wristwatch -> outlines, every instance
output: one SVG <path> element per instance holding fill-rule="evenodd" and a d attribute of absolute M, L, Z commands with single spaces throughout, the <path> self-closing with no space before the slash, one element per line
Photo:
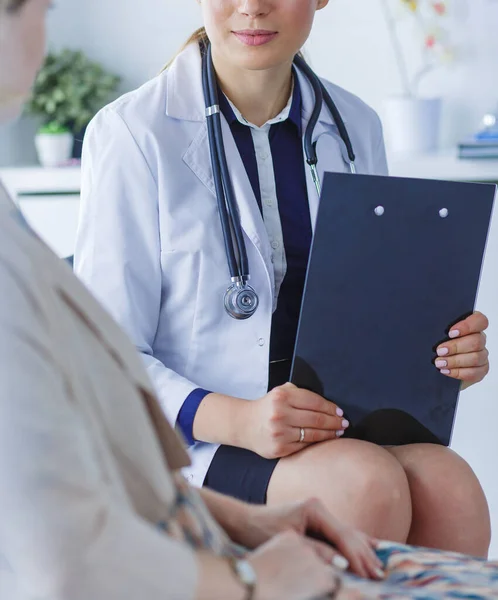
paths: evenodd
<path fill-rule="evenodd" d="M 247 590 L 247 597 L 243 600 L 254 600 L 255 590 L 256 592 L 257 576 L 255 570 L 248 560 L 234 557 L 230 557 L 230 562 L 232 569 L 237 577 Z"/>

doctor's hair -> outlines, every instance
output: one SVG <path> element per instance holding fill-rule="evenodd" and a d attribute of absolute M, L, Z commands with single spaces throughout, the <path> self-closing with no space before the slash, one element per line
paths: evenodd
<path fill-rule="evenodd" d="M 178 55 L 182 52 L 189 46 L 192 44 L 197 44 L 208 45 L 209 39 L 205 27 L 200 27 L 193 33 L 183 45 L 175 56 L 163 68 L 161 72 L 163 72 L 169 68 L 172 64 Z M 298 54 L 304 59 L 303 53 L 301 52 Z"/>
<path fill-rule="evenodd" d="M 14 13 L 21 9 L 29 0 L 0 0 L 0 9 L 2 12 L 5 11 L 9 13 Z"/>
<path fill-rule="evenodd" d="M 163 72 L 169 68 L 172 64 L 178 55 L 182 52 L 189 46 L 194 43 L 199 44 L 207 45 L 209 39 L 205 27 L 200 27 L 194 32 L 182 46 L 175 56 L 164 66 L 161 72 Z"/>

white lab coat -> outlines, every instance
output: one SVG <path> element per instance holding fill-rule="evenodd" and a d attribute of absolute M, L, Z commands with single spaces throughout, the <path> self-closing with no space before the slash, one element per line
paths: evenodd
<path fill-rule="evenodd" d="M 246 399 L 257 399 L 267 392 L 271 319 L 276 303 L 270 243 L 253 191 L 227 122 L 222 118 L 224 141 L 249 259 L 252 285 L 259 294 L 260 305 L 255 315 L 245 322 L 236 321 L 225 313 L 223 298 L 229 278 L 211 168 L 201 80 L 201 63 L 199 49 L 194 44 L 183 51 L 166 72 L 100 111 L 87 130 L 83 156 L 82 202 L 75 260 L 76 272 L 133 339 L 143 358 L 164 410 L 174 424 L 185 399 L 197 387 Z M 342 114 L 356 153 L 358 173 L 387 174 L 387 169 L 381 123 L 375 112 L 355 96 L 328 82 L 324 82 Z M 313 136 L 317 144 L 319 171 L 348 171 L 346 149 L 325 104 Z M 188 479 L 201 486 L 217 446 L 199 443 L 190 449 L 193 462 Z M 308 123 L 314 104 L 312 89 L 305 77 L 299 74 L 303 103 L 303 127 Z M 306 165 L 309 202 L 312 224 L 317 218 L 318 196 Z"/>

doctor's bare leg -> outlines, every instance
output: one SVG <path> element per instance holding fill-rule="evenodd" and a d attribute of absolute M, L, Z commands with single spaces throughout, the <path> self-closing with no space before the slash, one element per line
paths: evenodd
<path fill-rule="evenodd" d="M 360 441 L 347 439 L 317 444 L 279 462 L 270 481 L 267 497 L 268 504 L 319 497 L 334 515 L 378 538 L 460 552 L 476 556 L 487 556 L 490 540 L 490 520 L 488 506 L 482 489 L 474 473 L 464 460 L 447 448 L 428 444 L 421 444 L 385 449 Z"/>
<path fill-rule="evenodd" d="M 266 499 L 269 505 L 315 497 L 320 499 L 335 516 L 377 538 L 406 543 L 411 528 L 412 516 L 410 490 L 406 476 L 398 460 L 384 449 L 369 443 L 356 440 L 344 439 L 313 445 L 296 454 L 280 460 L 270 480 Z"/>
<path fill-rule="evenodd" d="M 409 544 L 440 548 L 486 558 L 488 552 L 491 534 L 490 519 L 488 505 L 479 481 L 469 465 L 460 457 L 448 448 L 429 444 L 415 444 L 389 449 L 389 453 L 396 457 L 405 470 L 410 488 L 412 501 L 412 524 L 408 539 Z"/>

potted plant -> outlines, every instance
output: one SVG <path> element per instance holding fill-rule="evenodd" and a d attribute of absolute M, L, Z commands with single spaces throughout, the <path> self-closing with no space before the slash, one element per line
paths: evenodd
<path fill-rule="evenodd" d="M 73 156 L 81 157 L 81 141 L 84 130 L 95 114 L 112 99 L 120 82 L 120 77 L 106 72 L 101 65 L 90 60 L 80 51 L 65 50 L 58 53 L 49 53 L 37 77 L 30 100 L 27 105 L 28 114 L 40 117 L 43 123 L 36 136 L 35 142 L 40 162 L 44 166 L 51 167 L 60 165 Z"/>
<path fill-rule="evenodd" d="M 448 9 L 447 0 L 380 0 L 388 29 L 403 90 L 401 95 L 389 97 L 385 104 L 385 117 L 386 135 L 389 149 L 394 153 L 420 153 L 434 150 L 438 147 L 442 101 L 441 97 L 421 97 L 420 86 L 424 78 L 435 69 L 450 62 L 453 56 L 449 32 L 445 25 L 448 18 Z M 403 25 L 408 28 L 411 34 L 417 37 L 420 50 L 419 63 L 415 69 L 409 69 L 402 40 L 403 33 L 401 29 Z"/>

